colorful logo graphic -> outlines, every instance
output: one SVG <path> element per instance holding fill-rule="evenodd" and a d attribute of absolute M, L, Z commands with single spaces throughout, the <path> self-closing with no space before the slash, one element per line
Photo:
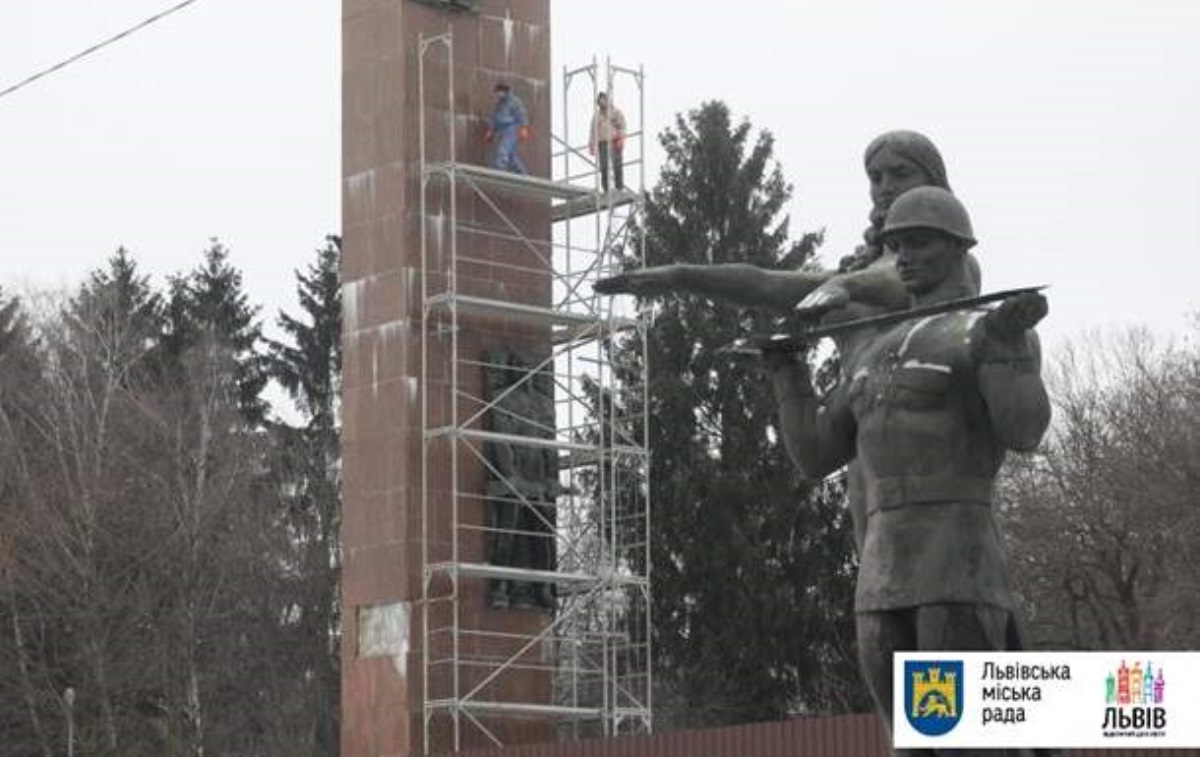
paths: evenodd
<path fill-rule="evenodd" d="M 1136 661 L 1131 669 L 1123 659 L 1120 667 L 1109 673 L 1106 679 L 1106 704 L 1122 706 L 1159 705 L 1164 704 L 1165 682 L 1162 666 L 1154 667 L 1152 662 L 1148 661 L 1143 669 L 1140 661 Z"/>
<path fill-rule="evenodd" d="M 905 661 L 905 710 L 907 719 L 916 731 L 927 736 L 939 736 L 949 732 L 958 724 L 962 714 L 963 672 L 963 663 L 946 661 Z"/>

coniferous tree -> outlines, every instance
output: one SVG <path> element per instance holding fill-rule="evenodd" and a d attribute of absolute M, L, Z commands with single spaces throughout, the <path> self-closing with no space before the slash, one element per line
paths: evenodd
<path fill-rule="evenodd" d="M 0 356 L 17 343 L 23 334 L 25 329 L 23 316 L 21 312 L 19 300 L 15 297 L 7 298 L 0 287 Z"/>
<path fill-rule="evenodd" d="M 747 331 L 769 331 L 775 324 L 763 313 L 687 296 L 667 296 L 652 303 L 648 343 L 650 419 L 654 646 L 664 719 L 682 725 L 733 723 L 778 718 L 791 711 L 869 708 L 852 654 L 853 540 L 840 486 L 805 481 L 786 456 L 776 425 L 775 406 L 766 377 L 755 366 L 731 361 L 718 350 Z M 681 118 L 659 138 L 667 155 L 660 181 L 648 199 L 643 228 L 646 265 L 746 263 L 766 268 L 791 268 L 807 263 L 821 238 L 808 233 L 795 243 L 788 242 L 788 219 L 781 214 L 791 191 L 773 157 L 773 141 L 768 133 L 753 134 L 749 122 L 733 123 L 726 105 L 711 101 Z M 638 344 L 618 345 L 617 363 L 636 368 Z M 636 398 L 627 396 L 621 400 L 632 411 Z"/>
<path fill-rule="evenodd" d="M 93 352 L 103 368 L 113 379 L 123 382 L 134 379 L 129 372 L 139 370 L 144 376 L 151 368 L 145 362 L 156 350 L 162 337 L 164 324 L 162 296 L 151 287 L 148 276 L 139 274 L 136 263 L 125 248 L 121 247 L 110 257 L 107 267 L 93 271 L 66 307 L 65 318 L 68 327 L 74 331 L 81 348 Z"/>
<path fill-rule="evenodd" d="M 307 322 L 282 312 L 277 322 L 292 344 L 270 340 L 271 375 L 279 381 L 298 404 L 306 419 L 306 427 L 327 433 L 336 428 L 337 397 L 341 370 L 341 334 L 342 312 L 340 269 L 341 239 L 335 236 L 328 236 L 324 247 L 318 250 L 316 262 L 310 265 L 305 273 L 296 272 L 298 296 L 301 308 L 307 317 Z"/>
<path fill-rule="evenodd" d="M 203 262 L 187 275 L 171 277 L 169 300 L 167 304 L 168 331 L 165 346 L 177 362 L 190 350 L 201 349 L 218 353 L 231 363 L 230 389 L 247 424 L 254 427 L 262 423 L 266 414 L 266 404 L 261 393 L 268 379 L 264 357 L 258 352 L 262 338 L 261 324 L 256 320 L 259 308 L 250 304 L 243 287 L 241 272 L 230 263 L 228 250 L 215 238 L 203 255 Z"/>
<path fill-rule="evenodd" d="M 283 517 L 295 555 L 297 581 L 290 592 L 299 614 L 295 629 L 298 664 L 309 673 L 306 702 L 311 716 L 313 756 L 337 754 L 340 698 L 338 593 L 341 561 L 338 545 L 341 500 L 338 401 L 342 361 L 341 344 L 342 305 L 340 275 L 340 237 L 330 236 L 305 273 L 296 272 L 298 297 L 303 316 L 298 318 L 281 312 L 277 322 L 288 340 L 270 342 L 270 374 L 285 388 L 301 412 L 302 426 L 279 424 L 275 427 L 281 453 L 275 473 L 285 510 Z"/>
<path fill-rule="evenodd" d="M 34 645 L 27 643 L 25 628 L 19 621 L 30 606 L 17 585 L 17 530 L 22 514 L 20 477 L 23 462 L 14 441 L 21 434 L 28 396 L 23 389 L 37 379 L 36 358 L 31 354 L 28 325 L 19 300 L 0 291 L 0 669 L 6 673 L 0 677 L 0 742 L 19 753 L 51 757 L 50 727 L 38 706 L 39 691 L 36 679 L 39 666 Z"/>

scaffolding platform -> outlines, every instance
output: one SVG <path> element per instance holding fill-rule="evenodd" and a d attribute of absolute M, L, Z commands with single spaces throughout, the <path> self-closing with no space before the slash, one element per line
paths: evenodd
<path fill-rule="evenodd" d="M 571 200 L 596 195 L 595 191 L 591 188 L 568 182 L 555 181 L 527 174 L 523 174 L 467 163 L 452 161 L 444 161 L 430 164 L 426 167 L 425 173 L 430 176 L 441 176 L 456 180 L 461 180 L 477 186 L 498 189 L 514 195 L 550 199 Z"/>
<path fill-rule="evenodd" d="M 558 344 L 606 335 L 619 331 L 627 331 L 638 326 L 636 319 L 555 308 L 541 307 L 518 302 L 498 300 L 452 292 L 446 292 L 426 298 L 426 304 L 431 308 L 457 308 L 462 312 L 506 318 L 535 326 L 543 325 L 551 328 L 552 342 Z"/>
<path fill-rule="evenodd" d="M 460 701 L 447 699 L 431 701 L 428 706 L 433 709 L 467 712 L 480 715 L 500 715 L 535 718 L 568 719 L 596 719 L 604 715 L 603 708 L 593 708 L 481 701 Z"/>
<path fill-rule="evenodd" d="M 561 201 L 552 205 L 552 217 L 554 221 L 563 221 L 627 205 L 638 201 L 640 194 L 629 189 L 606 191 L 565 181 L 557 181 L 526 174 L 521 174 L 474 164 L 451 161 L 444 161 L 428 165 L 424 172 L 430 176 L 439 176 L 452 181 L 460 180 L 476 186 L 499 190 L 513 195 Z"/>
<path fill-rule="evenodd" d="M 626 189 L 603 192 L 594 192 L 584 197 L 576 197 L 554 205 L 552 209 L 552 216 L 554 221 L 564 221 L 579 217 L 610 210 L 638 202 L 640 198 L 638 193 Z"/>
<path fill-rule="evenodd" d="M 428 565 L 429 574 L 439 574 L 456 573 L 461 577 L 501 579 L 568 586 L 581 586 L 598 585 L 602 583 L 617 586 L 642 586 L 646 584 L 646 579 L 642 577 L 623 575 L 598 575 L 594 573 L 571 573 L 502 566 L 485 563 L 444 562 Z"/>
<path fill-rule="evenodd" d="M 579 453 L 585 455 L 594 452 L 596 445 L 582 442 L 575 442 L 559 439 L 505 434 L 474 428 L 468 428 L 460 426 L 443 426 L 427 429 L 424 434 L 426 439 L 433 439 L 451 437 L 461 440 L 470 440 L 486 442 L 493 442 Z M 630 445 L 610 444 L 605 451 L 610 458 L 623 455 L 632 456 L 645 456 L 649 453 L 642 447 Z"/>

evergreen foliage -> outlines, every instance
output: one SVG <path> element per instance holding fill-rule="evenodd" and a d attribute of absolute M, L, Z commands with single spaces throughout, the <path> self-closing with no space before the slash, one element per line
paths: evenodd
<path fill-rule="evenodd" d="M 25 329 L 24 319 L 20 309 L 20 301 L 14 297 L 6 297 L 2 288 L 0 288 L 0 357 L 15 346 L 22 337 Z"/>
<path fill-rule="evenodd" d="M 341 494 L 338 401 L 342 363 L 341 339 L 342 313 L 340 270 L 341 238 L 330 235 L 305 273 L 296 272 L 301 318 L 281 312 L 277 322 L 288 341 L 268 341 L 270 372 L 295 401 L 302 414 L 302 426 L 296 427 L 281 423 L 274 425 L 279 457 L 274 476 L 284 508 L 282 519 L 295 550 L 294 575 L 299 579 L 288 586 L 297 614 L 294 643 L 299 661 L 312 678 L 305 702 L 312 717 L 313 754 L 336 754 L 339 742 L 340 688 L 339 662 L 340 614 L 339 596 L 341 559 L 339 545 Z"/>
<path fill-rule="evenodd" d="M 158 346 L 164 326 L 163 297 L 151 288 L 148 277 L 139 274 L 136 263 L 123 246 L 109 259 L 107 267 L 93 271 L 66 307 L 63 319 L 79 341 L 80 349 L 95 353 L 104 371 L 115 380 L 122 382 L 134 380 L 130 372 L 145 374 L 150 368 L 146 363 Z"/>
<path fill-rule="evenodd" d="M 235 397 L 243 418 L 252 428 L 260 425 L 266 417 L 266 401 L 260 396 L 269 378 L 265 358 L 261 353 L 262 330 L 257 318 L 259 308 L 250 304 L 243 287 L 241 272 L 229 263 L 229 251 L 215 238 L 203 254 L 202 262 L 188 274 L 171 277 L 169 285 L 167 350 L 177 369 L 183 370 L 178 376 L 186 381 L 189 354 L 197 351 L 229 361 L 232 367 L 225 390 Z"/>
<path fill-rule="evenodd" d="M 658 679 L 671 711 L 659 713 L 663 720 L 682 725 L 714 725 L 780 718 L 790 712 L 866 708 L 868 704 L 857 676 L 852 648 L 853 541 L 839 486 L 804 481 L 786 455 L 775 425 L 775 404 L 764 375 L 754 366 L 732 361 L 718 349 L 748 331 L 767 331 L 775 325 L 762 313 L 686 296 L 669 296 L 652 303 L 648 343 L 650 420 L 654 645 Z M 647 201 L 643 233 L 646 265 L 746 263 L 766 268 L 791 268 L 807 263 L 821 238 L 808 233 L 795 243 L 788 242 L 788 219 L 781 213 L 792 192 L 773 156 L 773 140 L 767 132 L 754 133 L 749 122 L 734 123 L 725 104 L 710 101 L 682 118 L 660 138 L 667 157 L 659 183 Z M 618 346 L 618 363 L 635 366 L 639 344 Z"/>

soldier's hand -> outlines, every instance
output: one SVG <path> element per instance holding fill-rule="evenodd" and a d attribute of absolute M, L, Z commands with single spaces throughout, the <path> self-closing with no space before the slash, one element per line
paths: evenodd
<path fill-rule="evenodd" d="M 1022 341 L 1026 331 L 1035 327 L 1048 313 L 1048 303 L 1045 297 L 1037 292 L 1027 292 L 1005 300 L 985 316 L 984 320 L 988 336 L 1009 343 Z"/>
<path fill-rule="evenodd" d="M 776 401 L 780 403 L 791 403 L 815 397 L 810 369 L 804 354 L 790 349 L 786 350 L 773 349 L 765 345 L 760 345 L 761 364 L 770 381 Z"/>
<path fill-rule="evenodd" d="M 623 274 L 602 278 L 596 281 L 593 286 L 595 292 L 606 295 L 623 294 L 633 293 L 633 286 L 630 280 L 629 274 Z"/>
<path fill-rule="evenodd" d="M 658 294 L 668 290 L 671 285 L 671 267 L 664 268 L 635 270 L 613 276 L 600 279 L 594 283 L 594 290 L 601 294 L 632 294 L 640 296 L 645 296 Z"/>
<path fill-rule="evenodd" d="M 1044 296 L 1036 292 L 1029 292 L 1007 299 L 977 322 L 974 332 L 975 352 L 976 358 L 983 363 L 1008 363 L 1014 365 L 1038 365 L 1036 338 L 1030 338 L 1030 332 L 1048 313 L 1048 305 Z"/>
<path fill-rule="evenodd" d="M 819 316 L 831 310 L 845 306 L 849 301 L 849 294 L 845 288 L 838 284 L 831 282 L 826 282 L 812 291 L 795 306 L 794 310 L 797 315 L 808 317 L 814 317 Z"/>

